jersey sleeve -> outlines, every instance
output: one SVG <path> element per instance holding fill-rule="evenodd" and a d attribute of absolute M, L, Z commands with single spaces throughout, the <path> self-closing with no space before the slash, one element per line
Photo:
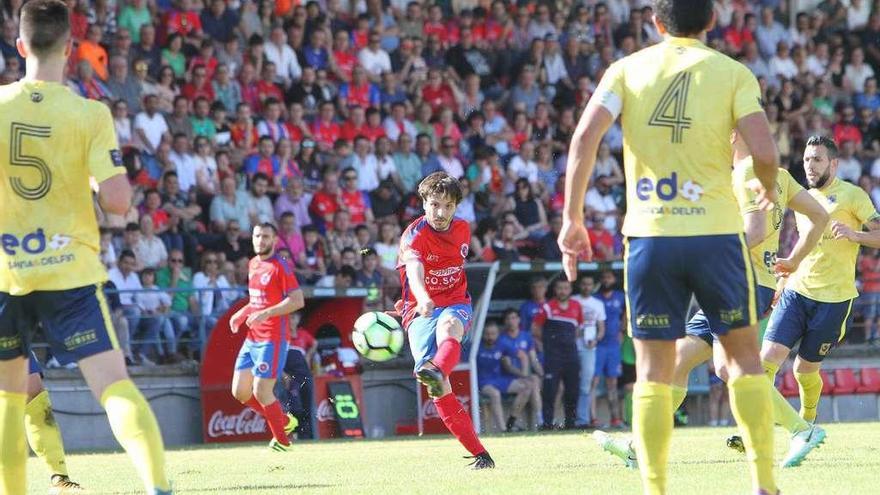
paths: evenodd
<path fill-rule="evenodd" d="M 857 219 L 861 225 L 865 225 L 871 221 L 880 218 L 874 205 L 867 193 L 860 188 L 854 188 L 853 192 L 854 196 L 853 209 L 852 213 Z"/>
<path fill-rule="evenodd" d="M 738 65 L 734 83 L 733 117 L 735 122 L 746 116 L 759 112 L 763 112 L 761 95 L 761 91 L 757 80 L 748 68 L 741 64 L 736 64 Z"/>
<path fill-rule="evenodd" d="M 99 183 L 116 175 L 126 173 L 122 160 L 122 155 L 118 147 L 118 142 L 111 114 L 108 108 L 102 104 L 96 103 L 89 107 L 95 116 L 90 130 L 91 138 L 87 155 L 87 161 L 90 175 Z"/>
<path fill-rule="evenodd" d="M 780 198 L 780 200 L 784 200 L 786 205 L 790 203 L 804 188 L 795 180 L 787 170 L 780 168 L 777 181 L 782 182 L 783 180 L 787 183 L 786 192 L 786 198 Z"/>
<path fill-rule="evenodd" d="M 750 157 L 735 167 L 732 175 L 735 198 L 742 214 L 746 214 L 755 212 L 759 210 L 756 200 L 757 194 L 749 185 L 749 182 L 755 178 L 752 160 Z"/>
<path fill-rule="evenodd" d="M 422 251 L 423 249 L 423 241 L 419 231 L 412 225 L 402 236 L 399 248 L 398 261 L 398 267 L 403 267 L 408 263 L 414 261 L 424 262 Z"/>
<path fill-rule="evenodd" d="M 619 116 L 623 109 L 623 105 L 625 94 L 623 63 L 621 60 L 608 67 L 598 85 L 590 101 L 600 105 L 610 112 L 615 119 Z"/>
<path fill-rule="evenodd" d="M 299 289 L 299 285 L 294 272 L 292 265 L 288 262 L 279 258 L 277 263 L 278 273 L 282 290 L 282 295 L 285 297 L 295 290 Z"/>

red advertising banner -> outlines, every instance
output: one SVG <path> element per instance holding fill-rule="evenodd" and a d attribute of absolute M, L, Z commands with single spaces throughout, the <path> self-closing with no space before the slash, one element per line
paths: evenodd
<path fill-rule="evenodd" d="M 425 387 L 420 385 L 419 390 L 421 406 L 420 413 L 422 420 L 422 434 L 449 434 L 448 430 L 440 418 L 435 406 L 433 400 L 429 398 Z M 471 415 L 471 407 L 470 372 L 468 369 L 454 370 L 450 376 L 450 381 L 453 391 L 467 412 Z"/>
<path fill-rule="evenodd" d="M 245 328 L 233 335 L 228 324 L 230 316 L 247 302 L 244 298 L 230 307 L 211 332 L 203 355 L 200 380 L 203 418 L 203 439 L 205 443 L 268 441 L 272 436 L 263 417 L 240 403 L 232 396 L 231 387 L 235 361 L 247 334 Z M 308 298 L 303 313 L 303 317 L 299 331 L 306 331 L 314 335 L 317 329 L 329 323 L 339 330 L 343 346 L 350 346 L 350 336 L 354 321 L 362 312 L 362 298 L 343 297 L 339 298 Z M 315 404 L 319 404 L 318 411 L 318 423 L 320 438 L 331 438 L 339 436 L 334 415 L 328 420 L 321 422 L 322 404 L 326 402 L 323 409 L 333 415 L 336 411 L 328 399 L 327 381 L 346 380 L 351 383 L 359 413 L 363 416 L 361 377 L 355 375 L 337 378 L 322 376 L 315 377 Z"/>

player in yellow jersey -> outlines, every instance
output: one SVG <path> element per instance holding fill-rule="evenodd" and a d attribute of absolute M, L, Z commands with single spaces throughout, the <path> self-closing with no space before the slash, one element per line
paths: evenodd
<path fill-rule="evenodd" d="M 794 373 L 799 386 L 801 403 L 800 416 L 808 422 L 814 422 L 822 387 L 822 379 L 819 373 L 822 361 L 843 338 L 852 316 L 852 303 L 858 292 L 855 286 L 856 261 L 860 244 L 880 248 L 880 218 L 869 196 L 861 188 L 837 178 L 838 150 L 833 140 L 822 136 L 812 136 L 807 141 L 804 153 L 804 166 L 810 193 L 830 215 L 831 223 L 825 230 L 820 241 L 789 278 L 770 317 L 764 339 L 761 356 L 769 375 L 774 376 L 793 348 L 798 343 L 797 357 L 794 363 Z M 797 466 L 809 451 L 824 439 L 825 433 L 817 426 L 794 435 L 788 455 L 783 462 L 784 466 Z M 808 221 L 802 214 L 796 214 L 798 232 L 802 233 Z"/>
<path fill-rule="evenodd" d="M 769 208 L 775 200 L 778 153 L 761 105 L 759 83 L 746 67 L 704 45 L 705 33 L 715 24 L 712 0 L 656 0 L 654 23 L 665 40 L 614 63 L 606 70 L 573 135 L 567 166 L 564 223 L 559 239 L 567 278 L 576 279 L 577 256 L 591 251 L 583 219 L 583 200 L 601 138 L 619 115 L 622 121 L 628 209 L 622 232 L 626 235 L 625 274 L 629 329 L 634 339 L 638 377 L 633 396 L 635 441 L 645 494 L 666 494 L 666 467 L 673 422 L 673 377 L 676 340 L 685 336 L 685 318 L 691 296 L 695 294 L 725 352 L 725 366 L 728 371 L 732 410 L 745 438 L 755 493 L 777 493 L 773 472 L 773 431 L 769 382 L 763 372 L 758 352 L 756 284 L 730 174 L 732 130 L 737 129 L 750 151 L 758 181 L 756 201 L 761 209 Z"/>
<path fill-rule="evenodd" d="M 122 214 L 130 207 L 131 190 L 121 164 L 112 118 L 106 106 L 74 95 L 61 83 L 71 46 L 69 11 L 62 0 L 32 0 L 22 5 L 17 49 L 26 62 L 25 79 L 0 88 L 0 437 L 0 494 L 17 495 L 26 493 L 26 465 L 25 420 L 29 341 L 39 321 L 55 356 L 61 363 L 77 362 L 94 395 L 106 410 L 113 433 L 133 461 L 150 495 L 171 493 L 164 469 L 164 449 L 159 427 L 149 405 L 128 376 L 101 285 L 108 277 L 99 259 L 99 234 L 89 181 L 95 181 L 98 203 L 107 212 Z"/>
<path fill-rule="evenodd" d="M 762 315 L 769 313 L 777 285 L 776 274 L 787 276 L 793 272 L 819 241 L 828 223 L 828 215 L 821 205 L 791 177 L 787 170 L 779 168 L 776 187 L 778 202 L 769 213 L 757 207 L 755 196 L 750 183 L 755 179 L 753 163 L 743 142 L 734 135 L 734 161 L 733 182 L 738 204 L 743 216 L 745 232 L 758 285 L 758 306 Z M 711 324 L 703 311 L 698 311 L 686 324 L 687 336 L 677 342 L 673 387 L 675 399 L 683 401 L 686 395 L 689 375 L 692 370 L 715 355 L 715 367 L 723 381 L 728 379 L 720 347 L 713 335 Z M 806 435 L 813 439 L 804 455 L 824 439 L 824 431 L 804 421 L 790 406 L 775 387 L 771 387 L 774 418 L 793 435 L 792 449 L 799 452 L 803 445 L 798 439 Z M 803 231 L 788 257 L 777 259 L 780 231 L 786 206 L 804 216 Z M 636 456 L 628 440 L 611 438 L 601 432 L 595 436 L 605 450 L 621 458 L 629 466 L 636 466 Z M 745 452 L 740 436 L 728 438 L 728 445 L 741 452 Z M 681 403 L 673 403 L 673 408 L 677 409 Z"/>

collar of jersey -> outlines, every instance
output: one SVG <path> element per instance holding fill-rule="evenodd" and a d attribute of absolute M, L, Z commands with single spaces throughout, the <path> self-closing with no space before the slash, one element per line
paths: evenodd
<path fill-rule="evenodd" d="M 682 37 L 668 36 L 667 41 L 671 44 L 683 46 L 699 46 L 704 44 L 698 39 L 687 37 Z"/>

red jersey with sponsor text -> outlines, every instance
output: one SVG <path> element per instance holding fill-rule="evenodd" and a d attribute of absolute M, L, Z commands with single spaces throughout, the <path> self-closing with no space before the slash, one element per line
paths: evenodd
<path fill-rule="evenodd" d="M 293 291 L 299 288 L 291 263 L 276 254 L 266 260 L 262 260 L 257 256 L 250 260 L 248 276 L 249 308 L 248 313 L 277 305 Z M 279 343 L 287 340 L 289 331 L 289 315 L 283 315 L 269 318 L 249 330 L 247 338 L 255 342 L 272 342 Z"/>
<path fill-rule="evenodd" d="M 417 301 L 409 288 L 405 265 L 408 261 L 419 260 L 424 267 L 425 278 L 424 283 L 429 294 L 436 307 L 446 307 L 459 304 L 470 304 L 471 300 L 467 290 L 467 282 L 464 266 L 470 244 L 470 228 L 468 222 L 458 218 L 454 218 L 449 228 L 443 232 L 436 231 L 428 223 L 423 215 L 412 222 L 403 233 L 400 244 L 397 267 L 400 273 L 402 289 L 402 306 L 399 310 L 403 317 L 404 329 L 415 318 L 414 309 Z"/>

